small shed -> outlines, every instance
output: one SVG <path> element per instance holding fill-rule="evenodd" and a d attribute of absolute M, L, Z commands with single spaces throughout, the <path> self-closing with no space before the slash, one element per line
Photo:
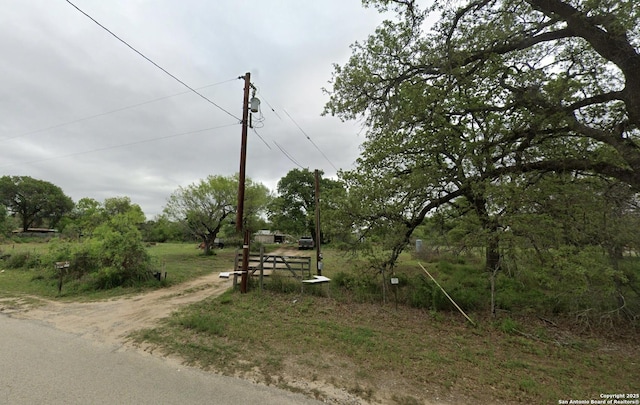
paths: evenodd
<path fill-rule="evenodd" d="M 265 244 L 284 243 L 286 239 L 286 235 L 276 232 L 272 232 L 268 230 L 262 230 L 254 234 L 254 240 L 259 243 Z"/>

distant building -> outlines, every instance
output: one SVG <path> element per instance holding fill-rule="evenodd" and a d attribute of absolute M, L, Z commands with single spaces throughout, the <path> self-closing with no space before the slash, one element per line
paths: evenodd
<path fill-rule="evenodd" d="M 272 232 L 268 230 L 260 230 L 254 234 L 254 241 L 264 244 L 271 244 L 284 243 L 287 239 L 287 235 L 282 234 L 277 232 Z"/>
<path fill-rule="evenodd" d="M 45 228 L 28 228 L 26 231 L 22 229 L 16 229 L 11 232 L 15 236 L 51 236 L 59 232 L 57 229 Z"/>

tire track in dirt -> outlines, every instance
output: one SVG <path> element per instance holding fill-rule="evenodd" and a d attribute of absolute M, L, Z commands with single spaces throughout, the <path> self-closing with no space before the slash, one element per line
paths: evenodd
<path fill-rule="evenodd" d="M 173 312 L 182 306 L 198 302 L 208 297 L 220 295 L 232 286 L 232 282 L 228 279 L 219 278 L 219 272 L 211 274 L 171 287 L 105 301 L 85 302 L 62 302 L 39 299 L 44 305 L 12 311 L 11 316 L 15 318 L 37 320 L 43 321 L 58 329 L 85 337 L 100 342 L 111 344 L 125 344 L 127 335 L 136 330 L 152 327 L 157 324 L 159 320 L 167 317 Z"/>
<path fill-rule="evenodd" d="M 45 305 L 18 305 L 8 310 L 0 308 L 0 312 L 4 312 L 15 318 L 43 321 L 58 329 L 109 344 L 124 345 L 128 334 L 134 331 L 155 326 L 160 320 L 169 316 L 180 307 L 200 301 L 209 297 L 220 295 L 232 286 L 232 279 L 219 278 L 219 271 L 208 275 L 167 288 L 155 290 L 134 295 L 129 295 L 108 300 L 89 302 L 63 302 L 34 297 L 29 297 Z M 270 254 L 291 255 L 296 251 L 289 249 L 279 249 Z"/>
<path fill-rule="evenodd" d="M 132 349 L 147 354 L 153 354 L 142 346 L 137 346 L 127 340 L 127 336 L 135 331 L 156 326 L 162 318 L 166 318 L 181 307 L 212 297 L 220 295 L 233 286 L 232 279 L 220 278 L 217 271 L 208 275 L 174 286 L 133 295 L 129 295 L 108 300 L 88 302 L 63 302 L 28 296 L 0 299 L 0 312 L 15 318 L 42 321 L 60 330 L 78 335 L 90 340 L 115 346 L 122 350 Z M 327 381 L 315 379 L 307 381 L 298 379 L 295 365 L 289 365 L 292 369 L 281 377 L 290 386 L 310 396 L 322 393 L 325 402 L 335 404 L 366 404 L 371 403 Z M 270 254 L 290 256 L 298 254 L 296 249 L 280 249 Z M 239 375 L 238 377 L 264 384 L 258 372 L 257 376 Z M 159 353 L 163 358 L 181 365 L 181 359 Z M 395 403 L 379 398 L 379 403 Z M 433 404 L 425 401 L 426 405 Z"/>

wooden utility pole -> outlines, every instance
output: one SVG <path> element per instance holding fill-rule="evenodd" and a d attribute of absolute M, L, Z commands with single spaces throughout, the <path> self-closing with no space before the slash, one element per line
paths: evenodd
<path fill-rule="evenodd" d="M 320 214 L 320 197 L 319 172 L 316 168 L 315 173 L 315 228 L 316 238 L 315 236 L 316 244 L 316 255 L 317 271 L 317 275 L 322 275 L 322 267 L 323 267 L 321 251 L 321 237 Z"/>
<path fill-rule="evenodd" d="M 242 270 L 240 290 L 242 294 L 247 292 L 248 265 L 249 251 L 249 232 L 244 221 L 244 209 L 245 191 L 246 169 L 247 143 L 249 108 L 250 74 L 248 71 L 244 77 L 244 93 L 242 119 L 242 128 L 241 149 L 238 194 L 238 202 L 236 220 L 236 230 L 243 233 L 243 251 Z M 243 77 L 239 77 L 241 80 Z"/>

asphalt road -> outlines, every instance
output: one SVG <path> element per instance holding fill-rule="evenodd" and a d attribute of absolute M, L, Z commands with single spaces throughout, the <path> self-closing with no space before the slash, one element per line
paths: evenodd
<path fill-rule="evenodd" d="M 16 405 L 29 404 L 84 404 L 137 404 L 185 404 L 259 404 L 263 405 L 312 404 L 321 403 L 286 391 L 254 384 L 243 380 L 216 375 L 180 365 L 166 359 L 154 357 L 129 349 L 92 342 L 76 335 L 63 332 L 40 322 L 14 319 L 0 313 L 0 404 Z"/>

